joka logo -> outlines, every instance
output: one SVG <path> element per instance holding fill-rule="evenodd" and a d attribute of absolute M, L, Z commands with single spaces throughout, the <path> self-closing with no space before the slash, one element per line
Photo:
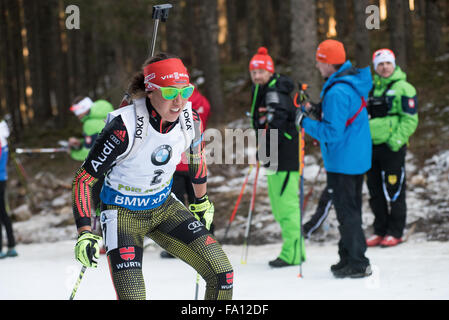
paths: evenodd
<path fill-rule="evenodd" d="M 142 139 L 143 129 L 144 121 L 144 117 L 142 116 L 137 115 L 136 128 L 135 134 L 135 138 Z"/>
<path fill-rule="evenodd" d="M 216 243 L 216 239 L 215 241 L 212 237 L 208 236 L 207 237 L 207 238 L 205 242 L 206 247 L 207 246 L 211 244 Z"/>
<path fill-rule="evenodd" d="M 233 282 L 233 280 L 234 272 L 230 272 L 232 273 L 227 273 L 226 276 L 226 281 L 228 284 L 232 284 Z"/>
<path fill-rule="evenodd" d="M 164 145 L 160 146 L 152 153 L 151 158 L 152 163 L 157 166 L 161 166 L 167 164 L 171 158 L 172 156 L 172 148 L 168 145 Z"/>
<path fill-rule="evenodd" d="M 135 257 L 135 248 L 133 247 L 125 247 L 119 249 L 120 257 L 124 260 L 128 260 L 126 261 L 133 260 Z"/>
<path fill-rule="evenodd" d="M 114 130 L 114 135 L 118 138 L 123 142 L 124 142 L 126 135 L 126 131 L 124 130 Z"/>

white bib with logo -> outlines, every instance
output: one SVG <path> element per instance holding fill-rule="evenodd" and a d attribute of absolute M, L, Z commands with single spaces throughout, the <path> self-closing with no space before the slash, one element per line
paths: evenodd
<path fill-rule="evenodd" d="M 116 164 L 106 176 L 104 185 L 101 194 L 102 201 L 107 204 L 113 204 L 133 210 L 143 210 L 157 207 L 164 203 L 171 191 L 172 178 L 183 152 L 190 146 L 194 133 L 192 117 L 191 103 L 187 103 L 182 112 L 179 123 L 167 133 L 162 134 L 154 129 L 149 123 L 148 112 L 145 105 L 145 99 L 135 100 L 135 106 L 130 106 L 116 110 L 107 121 L 116 116 L 121 115 L 129 134 L 129 145 L 124 155 L 117 159 Z"/>

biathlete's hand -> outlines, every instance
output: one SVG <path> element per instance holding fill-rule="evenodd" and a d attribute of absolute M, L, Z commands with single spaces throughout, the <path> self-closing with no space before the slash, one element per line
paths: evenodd
<path fill-rule="evenodd" d="M 210 230 L 210 227 L 213 221 L 214 213 L 214 206 L 209 200 L 207 195 L 206 195 L 198 199 L 195 199 L 195 204 L 193 204 L 189 205 L 189 209 L 195 217 L 198 220 L 203 223 L 206 227 L 206 229 Z"/>
<path fill-rule="evenodd" d="M 94 259 L 98 260 L 100 252 L 98 241 L 102 239 L 102 237 L 93 234 L 89 231 L 82 231 L 79 236 L 75 248 L 75 256 L 78 261 L 87 267 L 92 267 L 97 268 L 97 263 Z"/>

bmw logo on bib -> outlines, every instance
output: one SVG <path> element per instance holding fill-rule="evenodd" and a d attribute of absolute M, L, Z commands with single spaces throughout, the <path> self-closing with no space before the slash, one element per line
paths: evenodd
<path fill-rule="evenodd" d="M 172 147 L 168 145 L 164 145 L 160 146 L 152 153 L 151 158 L 152 163 L 157 166 L 161 166 L 167 164 L 171 158 L 172 156 Z"/>

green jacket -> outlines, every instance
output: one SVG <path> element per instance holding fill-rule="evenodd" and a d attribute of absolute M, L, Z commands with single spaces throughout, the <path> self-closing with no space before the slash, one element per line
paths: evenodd
<path fill-rule="evenodd" d="M 369 120 L 370 128 L 373 144 L 376 145 L 384 143 L 388 144 L 392 151 L 398 151 L 404 144 L 408 143 L 410 137 L 416 129 L 418 124 L 417 103 L 416 91 L 414 87 L 406 81 L 406 75 L 398 65 L 392 75 L 388 78 L 381 77 L 375 73 L 373 85 L 373 97 L 380 97 L 392 81 L 396 81 L 391 87 L 386 94 L 388 101 L 389 112 L 387 116 L 375 118 Z"/>
<path fill-rule="evenodd" d="M 72 159 L 79 161 L 84 161 L 87 156 L 97 137 L 104 127 L 106 118 L 108 113 L 114 111 L 113 107 L 108 101 L 104 100 L 98 100 L 93 103 L 89 113 L 81 119 L 83 126 L 83 135 L 82 144 L 80 149 L 72 149 L 70 153 Z"/>

